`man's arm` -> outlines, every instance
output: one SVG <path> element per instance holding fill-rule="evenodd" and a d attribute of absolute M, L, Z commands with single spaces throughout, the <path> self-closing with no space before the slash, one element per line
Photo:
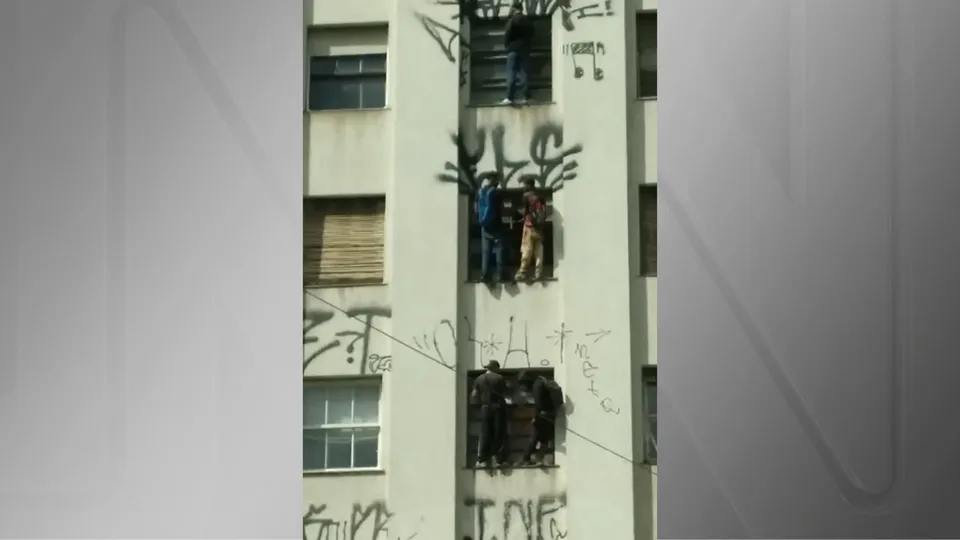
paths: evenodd
<path fill-rule="evenodd" d="M 470 400 L 472 404 L 478 404 L 479 398 L 480 376 L 474 382 L 472 391 L 470 396 Z"/>
<path fill-rule="evenodd" d="M 534 383 L 532 387 L 532 394 L 534 401 L 535 416 L 539 416 L 542 412 L 545 399 L 546 388 L 543 379 L 538 378 Z"/>

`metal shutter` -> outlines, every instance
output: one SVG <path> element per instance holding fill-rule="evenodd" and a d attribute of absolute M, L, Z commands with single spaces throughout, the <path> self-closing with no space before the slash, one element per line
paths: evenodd
<path fill-rule="evenodd" d="M 365 197 L 361 198 L 310 198 L 304 200 L 304 285 L 317 287 L 356 284 L 382 283 L 384 275 L 384 212 L 385 202 L 382 197 Z"/>

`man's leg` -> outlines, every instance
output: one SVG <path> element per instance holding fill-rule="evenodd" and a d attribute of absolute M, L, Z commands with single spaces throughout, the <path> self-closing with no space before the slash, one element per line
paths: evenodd
<path fill-rule="evenodd" d="M 495 409 L 494 416 L 495 420 L 494 424 L 494 428 L 496 435 L 495 440 L 496 442 L 492 449 L 497 460 L 501 464 L 506 463 L 509 458 L 507 418 L 507 410 L 506 405 L 498 405 Z"/>
<path fill-rule="evenodd" d="M 520 265 L 516 275 L 516 279 L 523 279 L 528 271 L 531 263 L 531 259 L 533 254 L 531 248 L 531 228 L 524 226 L 521 241 L 521 250 Z"/>
<path fill-rule="evenodd" d="M 507 87 L 507 93 L 505 97 L 504 103 L 508 103 L 512 102 L 515 96 L 517 81 L 518 59 L 518 55 L 516 51 L 512 51 L 507 53 L 506 65 Z"/>
<path fill-rule="evenodd" d="M 537 446 L 543 444 L 543 430 L 544 432 L 543 418 L 538 416 L 534 420 L 532 423 L 532 432 L 530 440 L 526 448 L 523 456 L 523 460 L 528 463 L 533 462 L 533 457 L 536 452 L 537 454 Z"/>
<path fill-rule="evenodd" d="M 493 432 L 493 418 L 488 406 L 480 406 L 480 414 L 481 426 L 478 444 L 477 465 L 480 466 L 488 463 L 492 453 L 491 448 Z"/>
<path fill-rule="evenodd" d="M 533 252 L 532 259 L 533 257 L 535 266 L 534 275 L 534 279 L 541 279 L 543 272 L 543 235 L 538 231 L 531 234 L 531 249 Z"/>
<path fill-rule="evenodd" d="M 518 58 L 516 64 L 516 70 L 517 72 L 515 76 L 516 86 L 520 93 L 521 100 L 526 103 L 530 99 L 529 76 L 529 67 L 530 55 L 528 50 L 524 49 L 517 52 Z"/>
<path fill-rule="evenodd" d="M 487 232 L 481 230 L 481 280 L 486 282 L 489 278 L 489 271 L 490 259 L 492 251 L 494 248 L 492 244 L 493 240 Z"/>
<path fill-rule="evenodd" d="M 504 276 L 503 272 L 504 262 L 503 258 L 504 254 L 503 241 L 502 234 L 498 234 L 493 240 L 491 250 L 491 254 L 494 260 L 493 269 L 493 280 L 502 280 Z"/>

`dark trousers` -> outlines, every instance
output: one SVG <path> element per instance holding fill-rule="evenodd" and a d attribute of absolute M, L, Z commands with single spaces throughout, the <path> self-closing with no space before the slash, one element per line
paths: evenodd
<path fill-rule="evenodd" d="M 541 444 L 541 451 L 547 448 L 554 440 L 556 418 L 548 415 L 546 416 L 541 415 L 536 417 L 533 423 L 533 433 L 524 454 L 524 459 L 530 459 L 536 451 L 538 442 Z"/>
<path fill-rule="evenodd" d="M 503 279 L 504 249 L 502 239 L 502 235 L 498 232 L 481 231 L 481 267 L 482 279 L 487 280 L 492 278 Z"/>
<path fill-rule="evenodd" d="M 478 462 L 488 462 L 492 457 L 504 462 L 508 456 L 507 441 L 507 408 L 505 404 L 499 405 L 482 405 L 480 409 L 481 429 L 478 448 Z"/>
<path fill-rule="evenodd" d="M 529 99 L 530 95 L 529 88 L 529 75 L 528 71 L 529 63 L 529 49 L 522 46 L 508 52 L 506 64 L 507 78 L 507 99 L 514 100 L 518 91 L 522 99 Z"/>

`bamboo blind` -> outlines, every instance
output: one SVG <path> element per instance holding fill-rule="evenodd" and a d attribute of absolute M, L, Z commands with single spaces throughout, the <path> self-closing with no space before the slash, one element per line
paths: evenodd
<path fill-rule="evenodd" d="M 351 199 L 327 198 L 304 199 L 304 247 L 304 284 L 310 286 L 327 286 L 364 283 L 382 283 L 384 275 L 384 198 L 367 197 Z"/>
<path fill-rule="evenodd" d="M 645 276 L 657 276 L 657 189 L 655 185 L 651 186 L 640 186 L 639 194 L 640 198 L 640 232 L 641 274 Z"/>

